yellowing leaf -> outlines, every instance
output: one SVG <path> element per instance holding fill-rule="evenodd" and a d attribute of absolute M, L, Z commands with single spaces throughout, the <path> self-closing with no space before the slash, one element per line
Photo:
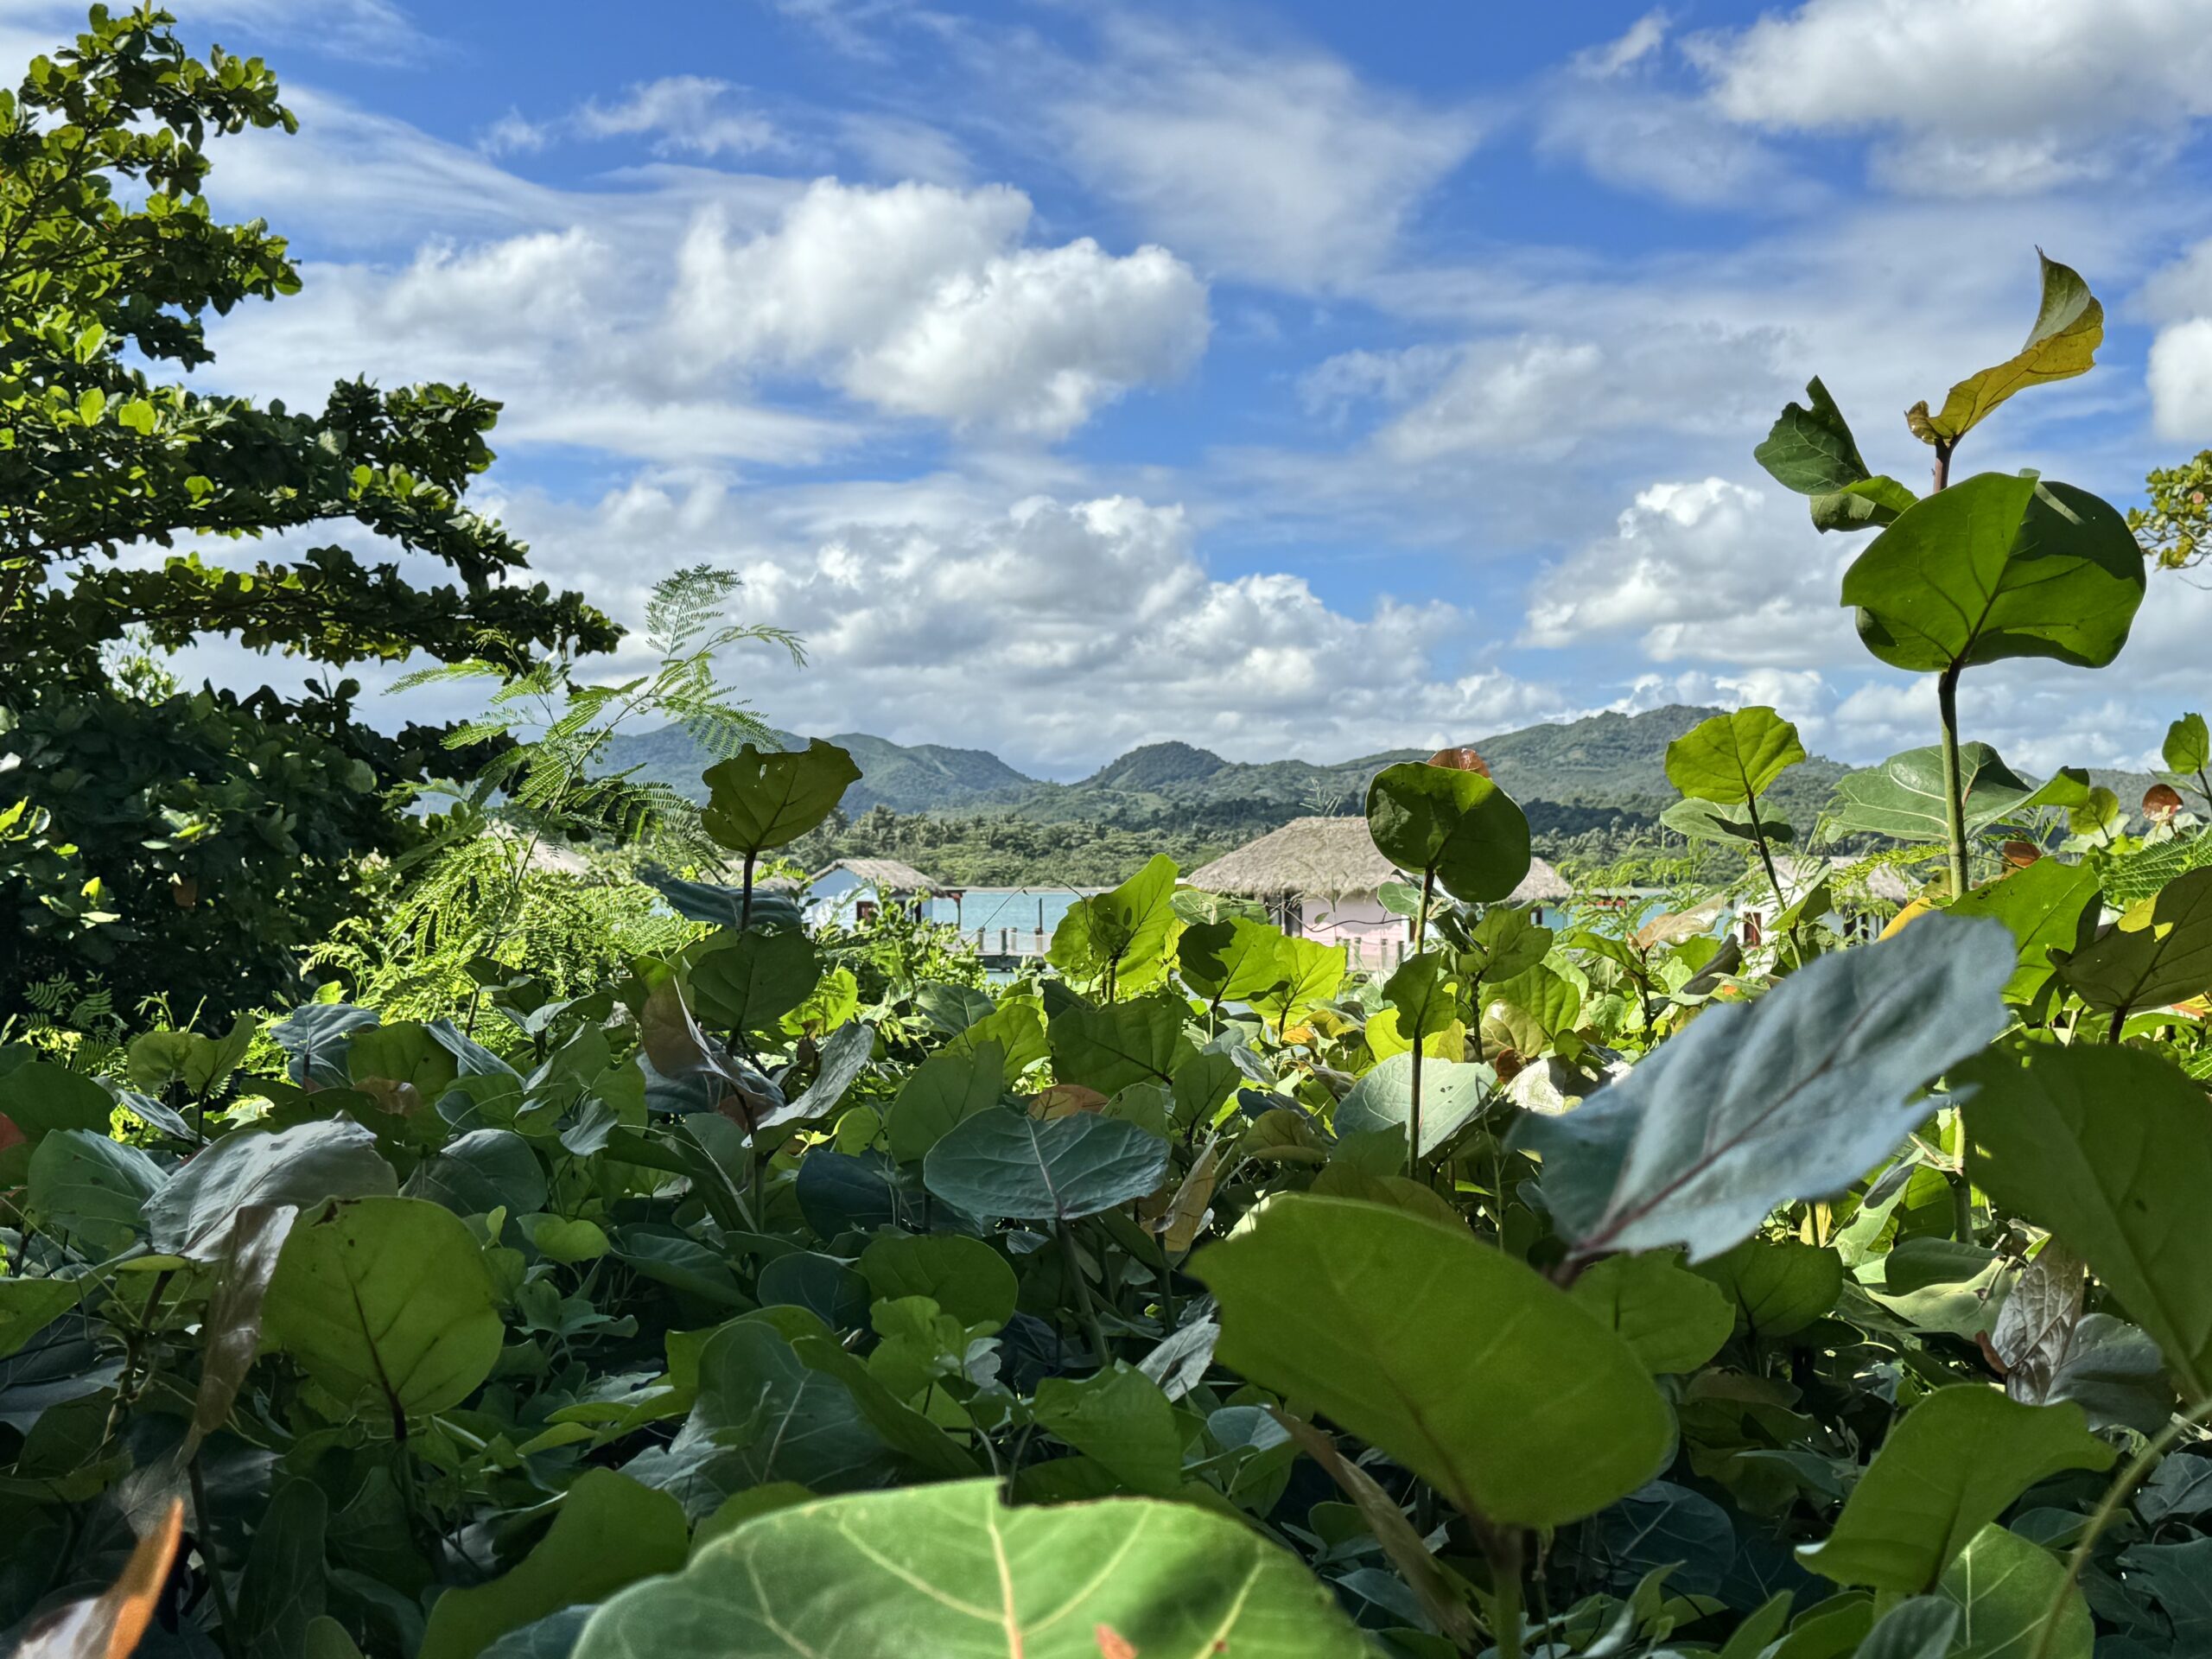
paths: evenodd
<path fill-rule="evenodd" d="M 1951 387 L 1940 410 L 1931 415 L 1924 401 L 1908 412 L 1908 426 L 1926 442 L 1952 444 L 2018 391 L 2030 385 L 2077 376 L 2089 369 L 2103 335 L 2103 309 L 2080 275 L 2038 252 L 2044 288 L 2038 315 L 2021 351 L 2003 363 L 1979 372 Z"/>

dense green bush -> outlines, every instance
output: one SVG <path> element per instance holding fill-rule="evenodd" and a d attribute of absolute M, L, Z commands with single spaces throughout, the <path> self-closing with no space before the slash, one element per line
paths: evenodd
<path fill-rule="evenodd" d="M 1940 741 L 1842 779 L 1822 836 L 1875 845 L 1921 889 L 1871 941 L 1847 872 L 1798 856 L 1786 806 L 1804 746 L 1771 709 L 1719 715 L 1671 743 L 1669 826 L 1702 852 L 1639 866 L 1672 896 L 1642 915 L 1590 906 L 1549 929 L 1504 901 L 1529 867 L 1531 823 L 1471 749 L 1383 766 L 1363 803 L 1413 948 L 1386 978 L 1196 890 L 1161 856 L 1069 912 L 1034 972 L 993 984 L 948 933 L 897 914 L 811 937 L 779 876 L 857 775 L 836 747 L 767 752 L 710 673 L 729 577 L 686 571 L 655 598 L 659 670 L 612 687 L 569 672 L 597 624 L 573 607 L 430 650 L 499 683 L 490 714 L 442 740 L 486 761 L 447 817 L 389 848 L 359 823 L 288 821 L 308 794 L 373 800 L 427 762 L 409 738 L 372 763 L 343 692 L 267 756 L 268 707 L 61 673 L 10 717 L 35 792 L 0 819 L 7 893 L 38 938 L 0 1063 L 0 1637 L 27 1656 L 1018 1656 L 1022 1659 L 1719 1653 L 1727 1659 L 2061 1659 L 2202 1653 L 2212 1542 L 2212 1243 L 2196 1210 L 2212 1181 L 2212 743 L 2199 714 L 2176 721 L 2140 823 L 2080 772 L 2031 785 L 1958 729 L 1955 690 L 1968 668 L 2023 655 L 2097 666 L 2119 653 L 2144 589 L 2143 556 L 2104 503 L 2032 477 L 1948 477 L 1957 442 L 2012 390 L 2087 368 L 2102 314 L 2074 273 L 2046 263 L 2044 305 L 2023 353 L 1908 417 L 1937 456 L 1927 498 L 1873 472 L 1817 380 L 1758 452 L 1827 530 L 1880 529 L 1843 586 L 1878 659 L 1938 677 Z M 102 334 L 45 320 L 36 273 L 7 272 L 5 410 L 34 455 L 0 446 L 10 646 L 55 657 L 103 606 L 162 645 L 212 625 L 317 652 L 399 654 L 314 608 L 365 577 L 340 557 L 249 588 L 194 568 L 47 586 L 47 542 L 89 550 L 171 529 L 268 528 L 264 477 L 208 433 L 262 432 L 283 493 L 388 530 L 434 510 L 473 582 L 505 560 L 497 532 L 452 512 L 486 420 L 468 397 L 342 392 L 321 425 L 146 387 L 105 340 L 190 360 L 199 308 L 284 288 L 281 246 L 204 222 L 186 128 L 285 121 L 258 65 L 193 64 L 144 13 L 107 21 L 2 111 L 0 200 L 62 244 L 114 229 L 224 274 L 180 291 L 108 285 Z M 621 721 L 655 710 L 708 736 L 705 810 L 600 766 Z M 300 446 L 346 455 L 365 429 L 445 461 L 337 477 Z M 121 942 L 162 1025 L 62 970 Z M 162 203 L 123 213 L 68 155 L 73 130 Z M 106 874 L 101 841 L 162 818 L 143 871 Z M 296 978 L 313 995 L 232 1020 L 228 1004 Z M 268 884 L 251 834 L 326 890 Z"/>
<path fill-rule="evenodd" d="M 2196 815 L 2176 810 L 2139 840 L 2021 794 L 1973 828 L 1973 862 L 2004 870 L 1935 914 L 1918 901 L 1880 943 L 1847 944 L 1827 896 L 1751 845 L 1739 891 L 1790 909 L 1757 949 L 1718 931 L 1713 906 L 1543 929 L 1497 900 L 1529 859 L 1518 809 L 1480 772 L 1413 764 L 1377 775 L 1368 810 L 1425 947 L 1383 982 L 1347 976 L 1344 956 L 1179 885 L 1166 859 L 1068 915 L 1042 974 L 990 987 L 938 931 L 903 919 L 810 939 L 779 893 L 653 877 L 685 917 L 632 959 L 545 948 L 545 973 L 483 974 L 464 1007 L 308 1003 L 256 1030 L 149 1033 L 65 1066 L 23 1045 L 0 1055 L 12 1219 L 0 1290 L 0 1516 L 13 1540 L 0 1613 L 18 1626 L 115 1580 L 147 1586 L 148 1652 L 700 1655 L 1182 1652 L 1203 1635 L 1253 1656 L 1665 1650 L 2088 1654 L 2094 1618 L 2147 1653 L 2190 1652 L 2212 1330 L 2195 1311 L 2211 1262 L 2185 1217 L 2212 1164 L 2202 992 L 2212 988 L 2212 884 Z M 840 763 L 824 748 L 735 757 L 704 817 L 731 852 L 757 861 L 830 809 Z M 1669 770 L 1714 821 L 1745 824 L 1802 747 L 1771 710 L 1744 710 L 1681 739 Z M 2171 760 L 2186 773 L 2201 721 L 2180 721 Z M 105 1630 L 123 1595 L 74 1615 Z M 2108 928 L 2103 896 L 2141 891 Z"/>
<path fill-rule="evenodd" d="M 202 194 L 211 136 L 295 124 L 260 60 L 191 56 L 150 6 L 115 16 L 99 7 L 73 47 L 35 60 L 16 90 L 0 89 L 0 908 L 10 944 L 0 955 L 0 1011 L 52 976 L 97 977 L 124 1005 L 185 985 L 223 1011 L 297 989 L 301 952 L 364 905 L 365 859 L 405 853 L 426 833 L 407 806 L 429 779 L 490 759 L 493 747 L 448 747 L 441 731 L 378 732 L 358 715 L 354 682 L 326 680 L 296 695 L 118 683 L 110 652 L 128 636 L 164 651 L 215 636 L 335 668 L 362 661 L 488 659 L 519 673 L 544 652 L 606 650 L 620 631 L 580 597 L 519 582 L 525 548 L 465 505 L 467 487 L 488 465 L 498 407 L 462 387 L 337 385 L 320 412 L 200 393 L 157 375 L 206 365 L 205 317 L 298 290 L 285 244 L 263 224 L 218 225 Z M 365 533 L 451 569 L 460 585 L 428 588 L 336 545 L 311 546 L 289 560 L 204 562 L 196 544 L 327 527 Z"/>

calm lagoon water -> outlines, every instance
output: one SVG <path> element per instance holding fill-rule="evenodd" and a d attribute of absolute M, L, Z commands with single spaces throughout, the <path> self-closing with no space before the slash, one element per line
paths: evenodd
<path fill-rule="evenodd" d="M 1041 930 L 1048 938 L 1067 910 L 1092 890 L 1065 887 L 1026 887 L 1019 888 L 969 888 L 957 899 L 948 896 L 934 897 L 925 901 L 925 919 L 956 926 L 972 938 L 980 926 L 994 944 L 1001 929 L 1027 934 Z"/>

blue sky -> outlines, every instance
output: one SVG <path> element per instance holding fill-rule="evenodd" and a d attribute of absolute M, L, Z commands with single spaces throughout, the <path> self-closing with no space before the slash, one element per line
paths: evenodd
<path fill-rule="evenodd" d="M 1040 774 L 1076 775 L 1135 742 L 1180 737 L 1240 759 L 1343 755 L 1674 700 L 1777 703 L 1826 752 L 1862 761 L 1932 737 L 1933 689 L 1866 659 L 1834 596 L 1859 540 L 1820 537 L 1750 458 L 1774 412 L 1816 372 L 1839 397 L 1873 464 L 1918 483 L 1928 461 L 1898 411 L 2013 350 L 2034 311 L 2036 245 L 2088 276 L 2109 312 L 2100 369 L 2012 402 L 1961 448 L 1959 473 L 2031 466 L 2132 503 L 2145 470 L 2212 444 L 2211 0 L 1808 0 L 1777 5 L 905 4 L 897 0 L 722 0 L 684 5 L 217 0 L 182 7 L 186 34 L 272 60 L 302 130 L 224 142 L 209 192 L 221 212 L 263 215 L 294 238 L 305 292 L 219 322 L 210 386 L 303 400 L 340 375 L 466 379 L 509 404 L 484 503 L 532 542 L 538 569 L 632 620 L 654 576 L 704 558 L 745 571 L 744 613 L 805 635 L 811 666 L 734 665 L 760 709 L 782 725 L 986 747 Z M 2212 702 L 2212 597 L 2158 574 L 2134 641 L 2110 671 L 1993 667 L 1967 679 L 1966 723 L 2023 765 L 2141 763 L 2176 712 Z M 16 63 L 74 25 L 48 0 L 0 0 L 0 57 Z M 292 677 L 289 666 L 214 654 L 198 664 L 227 678 Z"/>

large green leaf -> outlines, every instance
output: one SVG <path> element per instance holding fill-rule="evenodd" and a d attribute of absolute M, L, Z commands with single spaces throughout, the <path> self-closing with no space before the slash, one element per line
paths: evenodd
<path fill-rule="evenodd" d="M 772 1033 L 784 1015 L 803 1004 L 821 977 L 822 964 L 814 944 L 803 932 L 751 931 L 718 934 L 693 964 L 689 982 L 699 1020 L 719 1029 L 753 1033 Z"/>
<path fill-rule="evenodd" d="M 925 1058 L 901 1086 L 893 1103 L 887 1123 L 887 1143 L 893 1157 L 903 1163 L 919 1160 L 944 1135 L 963 1120 L 998 1105 L 1005 1086 L 1005 1050 L 997 1042 L 983 1042 L 967 1052 L 944 1049 Z"/>
<path fill-rule="evenodd" d="M 144 1151 L 90 1131 L 73 1128 L 49 1133 L 39 1141 L 29 1160 L 27 1200 L 44 1230 L 68 1239 L 79 1249 L 96 1257 L 119 1254 L 141 1235 L 143 1206 L 165 1179 L 162 1167 Z"/>
<path fill-rule="evenodd" d="M 1843 415 L 1818 377 L 1808 383 L 1808 404 L 1788 403 L 1764 440 L 1754 449 L 1754 459 L 1783 486 L 1801 494 L 1821 496 L 1840 491 L 1869 477 L 1871 474 Z"/>
<path fill-rule="evenodd" d="M 1636 1353 L 1596 1316 L 1529 1267 L 1459 1229 L 1381 1205 L 1299 1194 L 1272 1198 L 1228 1238 L 1198 1254 L 1192 1270 L 1218 1297 L 1222 1330 L 1216 1357 L 1268 1389 L 1308 1402 L 1433 1483 L 1465 1511 L 1505 1525 L 1554 1526 L 1599 1511 L 1656 1474 L 1672 1441 L 1671 1415 Z"/>
<path fill-rule="evenodd" d="M 2085 667 L 2105 666 L 2123 647 L 2145 588 L 2144 556 L 2121 515 L 2107 503 L 2074 486 L 2024 477 L 1985 473 L 1916 503 L 1885 531 L 1846 572 L 1842 602 L 1859 607 L 1860 637 L 1875 657 L 1895 668 L 1932 671 L 2018 657 L 2044 657 Z"/>
<path fill-rule="evenodd" d="M 116 1104 L 113 1097 L 92 1077 L 53 1062 L 32 1061 L 0 1073 L 0 1112 L 33 1142 L 56 1130 L 79 1129 L 102 1135 L 108 1129 Z"/>
<path fill-rule="evenodd" d="M 211 1261 L 221 1255 L 235 1217 L 249 1206 L 290 1205 L 303 1208 L 327 1198 L 390 1196 L 397 1191 L 397 1179 L 369 1130 L 349 1119 L 333 1119 L 270 1134 L 239 1129 L 199 1154 L 167 1180 L 147 1205 L 147 1221 L 155 1249 Z"/>
<path fill-rule="evenodd" d="M 1845 1283 L 1844 1266 L 1836 1249 L 1792 1239 L 1752 1238 L 1697 1266 L 1694 1271 L 1716 1287 L 1732 1307 L 1734 1321 L 1758 1338 L 1778 1338 L 1794 1335 L 1833 1310 Z"/>
<path fill-rule="evenodd" d="M 1891 1606 L 1875 1623 L 1853 1659 L 1948 1659 L 1961 1620 L 1958 1607 L 1936 1595 L 1910 1597 Z"/>
<path fill-rule="evenodd" d="M 982 1325 L 996 1330 L 1014 1314 L 1019 1286 L 1013 1268 L 997 1250 L 981 1240 L 954 1234 L 883 1234 L 868 1244 L 860 1257 L 859 1267 L 875 1300 L 925 1296 L 965 1326 Z"/>
<path fill-rule="evenodd" d="M 2034 1653 L 2040 1628 L 2064 1592 L 2058 1625 L 2045 1659 L 2089 1659 L 2094 1646 L 2094 1620 L 2080 1589 L 2068 1586 L 2064 1563 L 2038 1545 L 1992 1522 L 1975 1534 L 1940 1578 L 1934 1594 L 1956 1605 L 1960 1618 L 1957 1637 L 1947 1659 L 2026 1659 Z"/>
<path fill-rule="evenodd" d="M 1739 804 L 1753 800 L 1789 767 L 1807 759 L 1796 727 L 1769 707 L 1753 706 L 1713 716 L 1668 744 L 1664 765 L 1669 779 L 1685 797 L 1726 805 Z"/>
<path fill-rule="evenodd" d="M 1166 1174 L 1169 1143 L 1134 1122 L 1086 1111 L 1040 1120 L 1017 1109 L 1003 1108 L 977 1114 L 963 1121 L 931 1147 L 924 1162 L 924 1183 L 937 1198 L 982 1219 L 1071 1220 L 1097 1213 L 1154 1192 Z"/>
<path fill-rule="evenodd" d="M 1166 855 L 1156 855 L 1135 874 L 1112 890 L 1082 899 L 1067 910 L 1056 927 L 1047 959 L 1071 981 L 1088 986 L 1108 986 L 1118 996 L 1145 990 L 1162 978 L 1179 922 L 1171 905 L 1179 870 Z"/>
<path fill-rule="evenodd" d="M 1931 414 L 1924 400 L 1907 412 L 1908 425 L 1927 442 L 1954 443 L 2009 397 L 2027 386 L 2081 375 L 2089 369 L 2103 334 L 2103 308 L 2078 273 L 2038 252 L 2042 288 L 2038 315 L 2021 350 L 2005 362 L 1977 372 L 1950 388 L 1941 410 Z"/>
<path fill-rule="evenodd" d="M 1185 982 L 1211 1003 L 1245 1002 L 1270 990 L 1284 976 L 1281 957 L 1287 936 L 1274 925 L 1244 916 L 1221 921 L 1203 922 L 1186 926 L 1178 943 L 1178 964 Z"/>
<path fill-rule="evenodd" d="M 1123 1498 L 1045 1508 L 1002 1508 L 995 1481 L 979 1479 L 788 1507 L 752 1520 L 702 1548 L 683 1573 L 632 1587 L 606 1602 L 586 1626 L 573 1659 L 824 1659 L 828 1656 L 969 1656 L 981 1659 L 1099 1659 L 1102 1654 L 1137 1654 L 1144 1659 L 1223 1654 L 1236 1659 L 1362 1659 L 1370 1649 L 1332 1598 L 1291 1555 L 1237 1520 L 1186 1504 Z"/>
<path fill-rule="evenodd" d="M 2020 961 L 2004 992 L 2006 1001 L 2018 1003 L 2031 1001 L 2051 978 L 2051 950 L 2072 950 L 2082 944 L 2084 928 L 2094 925 L 2100 880 L 2094 869 L 2047 856 L 1972 890 L 1948 907 L 1948 913 L 1958 917 L 1986 917 L 2003 923 L 2014 936 Z"/>
<path fill-rule="evenodd" d="M 86 1281 L 50 1277 L 33 1278 L 13 1274 L 0 1278 L 0 1360 L 16 1353 L 35 1335 L 75 1306 L 87 1287 Z"/>
<path fill-rule="evenodd" d="M 1482 772 L 1419 762 L 1393 764 L 1378 772 L 1370 785 L 1365 805 L 1370 830 L 1377 849 L 1401 869 L 1414 874 L 1433 873 L 1447 891 L 1468 902 L 1491 903 L 1506 899 L 1526 875 L 1530 863 L 1529 830 L 1526 817 L 1513 799 Z"/>
<path fill-rule="evenodd" d="M 2183 774 L 2195 774 L 2212 766 L 2212 730 L 2202 714 L 2191 712 L 2171 722 L 2161 749 L 2164 763 L 2170 771 Z"/>
<path fill-rule="evenodd" d="M 1244 999 L 1254 1011 L 1281 1031 L 1294 1018 L 1325 1002 L 1338 993 L 1348 968 L 1346 947 L 1299 937 L 1286 937 L 1278 946 L 1276 962 L 1277 975 L 1272 984 Z"/>
<path fill-rule="evenodd" d="M 1424 1063 L 1421 1072 L 1421 1157 L 1432 1157 L 1449 1144 L 1483 1109 L 1495 1089 L 1495 1076 L 1484 1066 L 1431 1058 Z M 1412 1055 L 1402 1052 L 1382 1060 L 1362 1075 L 1334 1111 L 1333 1126 L 1338 1136 L 1394 1128 L 1404 1131 L 1410 1121 L 1412 1100 Z"/>
<path fill-rule="evenodd" d="M 1382 987 L 1384 1000 L 1396 1014 L 1396 1036 L 1409 1046 L 1417 1046 L 1433 1033 L 1443 1031 L 1461 1019 L 1461 986 L 1454 954 L 1442 950 L 1429 950 L 1402 961 Z"/>
<path fill-rule="evenodd" d="M 861 773 L 848 751 L 817 738 L 803 751 L 763 751 L 748 742 L 736 754 L 706 769 L 702 778 L 711 794 L 701 820 L 706 831 L 717 843 L 748 856 L 789 843 L 824 821 Z"/>
<path fill-rule="evenodd" d="M 675 1499 L 605 1468 L 588 1468 L 568 1487 L 548 1533 L 520 1563 L 489 1583 L 446 1591 L 434 1605 L 418 1659 L 473 1659 L 499 1637 L 565 1607 L 596 1602 L 642 1579 L 678 1571 L 685 1562 L 690 1535 L 683 1510 Z"/>
<path fill-rule="evenodd" d="M 2015 964 L 2012 937 L 1996 923 L 1929 917 L 1885 941 L 1820 957 L 1753 1005 L 1709 1007 L 1683 1032 L 1570 1114 L 1523 1118 L 1515 1139 L 1544 1157 L 1543 1191 L 1559 1229 L 1580 1256 L 1684 1243 L 1694 1261 L 1715 1255 L 1747 1237 L 1777 1205 L 1838 1192 L 1883 1159 L 1930 1112 L 1920 1088 L 1994 1038 L 2005 1020 L 1999 994 Z"/>
<path fill-rule="evenodd" d="M 2130 906 L 2113 926 L 2079 950 L 2057 958 L 2059 976 L 2093 1008 L 2107 1014 L 2162 1006 L 2212 989 L 2212 865 L 2181 874 L 2156 894 Z"/>
<path fill-rule="evenodd" d="M 1977 1090 L 1967 1109 L 1975 1180 L 2000 1204 L 2044 1225 L 2088 1262 L 2133 1319 L 2156 1339 L 2190 1398 L 2212 1394 L 2212 1233 L 2179 1223 L 2212 1189 L 2212 1116 L 2201 1086 L 2171 1064 L 2145 1051 L 2085 1043 L 1993 1051 L 1957 1073 Z"/>
<path fill-rule="evenodd" d="M 1618 1335 L 1654 1374 L 1688 1373 L 1711 1359 L 1732 1333 L 1736 1315 L 1727 1298 L 1709 1279 L 1686 1268 L 1674 1252 L 1656 1252 L 1641 1255 L 1616 1255 L 1594 1263 L 1575 1279 L 1570 1294 Z"/>
<path fill-rule="evenodd" d="M 1057 1080 L 1090 1088 L 1109 1096 L 1125 1087 L 1147 1081 L 1170 1084 L 1176 1071 L 1197 1052 L 1183 1029 L 1190 1010 L 1183 999 L 1166 992 L 1099 1005 L 1072 1001 L 1052 1015 L 1047 1033 Z"/>
<path fill-rule="evenodd" d="M 1916 499 L 1912 492 L 1891 476 L 1871 475 L 1842 414 L 1817 376 L 1808 385 L 1808 404 L 1789 403 L 1753 457 L 1784 486 L 1813 498 L 1808 505 L 1813 523 L 1817 530 L 1853 531 L 1891 521 Z"/>
<path fill-rule="evenodd" d="M 288 1236 L 261 1309 L 266 1341 L 293 1357 L 331 1395 L 369 1414 L 378 1427 L 397 1427 L 405 1419 L 459 1405 L 488 1376 L 501 1347 L 502 1326 L 493 1283 L 478 1244 L 464 1222 L 441 1205 L 418 1199 L 378 1197 L 332 1201 L 298 1220 Z"/>
<path fill-rule="evenodd" d="M 1182 1435 L 1173 1405 L 1153 1380 L 1124 1363 L 1118 1363 L 1084 1378 L 1049 1377 L 1038 1385 L 1033 1407 L 1037 1423 L 1107 1470 L 1122 1487 L 1147 1497 L 1173 1497 L 1182 1484 Z"/>
<path fill-rule="evenodd" d="M 1848 773 L 1837 783 L 1833 833 L 1870 833 L 1902 842 L 1941 843 L 1947 840 L 1941 747 L 1933 746 L 1898 753 L 1874 767 Z M 2000 823 L 2017 820 L 2070 781 L 2062 777 L 2037 787 L 2014 773 L 1988 744 L 1971 741 L 1961 746 L 1960 758 L 1967 831 L 1974 836 Z"/>
<path fill-rule="evenodd" d="M 1994 1388 L 1962 1384 L 1937 1389 L 1912 1408 L 1897 1425 L 1854 1489 L 1826 1541 L 1796 1552 L 1806 1567 L 1838 1582 L 1907 1593 L 1933 1591 L 1959 1552 L 2030 1486 L 2064 1470 L 2102 1471 L 2114 1460 L 2112 1448 L 2088 1433 L 2078 1406 L 2018 1404 Z"/>

